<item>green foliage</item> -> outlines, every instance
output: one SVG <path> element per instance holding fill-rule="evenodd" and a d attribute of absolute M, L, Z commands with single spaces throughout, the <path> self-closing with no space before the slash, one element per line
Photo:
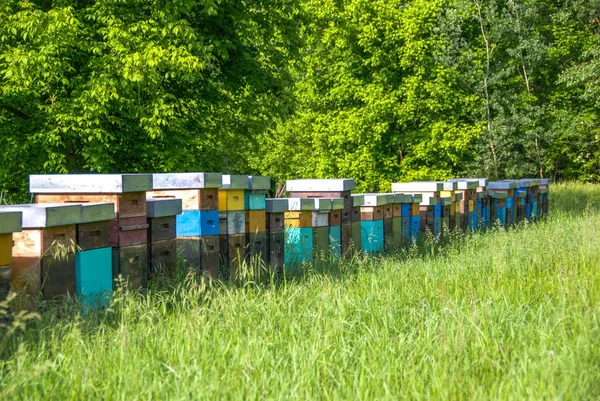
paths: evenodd
<path fill-rule="evenodd" d="M 253 146 L 253 138 L 273 124 L 274 117 L 285 114 L 289 108 L 287 60 L 293 58 L 298 43 L 294 1 L 282 0 L 241 2 L 224 0 L 182 0 L 163 2 L 101 0 L 97 1 L 54 2 L 5 0 L 0 9 L 0 133 L 3 143 L 0 181 L 4 190 L 20 191 L 26 183 L 27 174 L 35 172 L 120 171 L 224 170 L 227 158 L 232 170 L 245 169 L 244 152 Z"/>

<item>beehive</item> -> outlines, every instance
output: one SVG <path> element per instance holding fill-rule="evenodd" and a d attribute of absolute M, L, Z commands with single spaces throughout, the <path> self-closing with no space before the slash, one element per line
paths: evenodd
<path fill-rule="evenodd" d="M 216 278 L 213 274 L 218 274 L 220 267 L 219 258 L 213 255 L 219 252 L 219 236 L 222 231 L 226 233 L 226 227 L 222 229 L 220 225 L 219 206 L 221 201 L 220 192 L 222 185 L 222 174 L 210 172 L 191 172 L 187 173 L 165 173 L 153 174 L 153 191 L 147 193 L 148 199 L 179 199 L 181 203 L 181 212 L 175 216 L 175 240 L 155 246 L 155 252 L 161 252 L 163 256 L 157 255 L 151 256 L 150 261 L 154 258 L 168 260 L 170 265 L 178 258 L 171 252 L 173 241 L 176 245 L 177 253 L 182 259 L 185 267 L 206 273 Z M 211 251 L 207 256 L 202 253 L 207 249 L 202 243 L 209 243 Z M 161 223 L 157 222 L 157 226 L 168 223 L 164 221 Z M 168 218 L 169 222 L 173 222 L 173 216 Z M 217 263 L 213 267 L 212 263 Z"/>
<path fill-rule="evenodd" d="M 22 228 L 22 212 L 18 211 L 0 211 L 0 303 L 6 300 L 11 288 L 12 257 L 13 239 L 13 233 L 20 232 Z"/>

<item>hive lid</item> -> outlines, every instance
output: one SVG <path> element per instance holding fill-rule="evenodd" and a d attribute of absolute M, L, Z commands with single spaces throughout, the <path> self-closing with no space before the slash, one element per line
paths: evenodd
<path fill-rule="evenodd" d="M 343 210 L 344 208 L 344 199 L 342 198 L 331 198 L 332 204 L 332 210 Z"/>
<path fill-rule="evenodd" d="M 315 203 L 315 210 L 318 211 L 328 211 L 332 210 L 333 203 L 332 203 L 331 199 L 325 198 L 316 198 L 314 199 Z"/>
<path fill-rule="evenodd" d="M 289 192 L 341 192 L 355 190 L 355 183 L 354 179 L 343 178 L 345 179 L 308 179 L 288 180 L 286 183 L 286 190 Z"/>
<path fill-rule="evenodd" d="M 103 221 L 107 221 L 115 219 L 115 207 L 113 203 L 81 203 L 81 219 L 79 224 L 83 224 Z"/>
<path fill-rule="evenodd" d="M 78 193 L 120 193 L 149 191 L 153 189 L 152 178 L 152 174 L 59 174 L 55 175 L 29 175 L 30 193 L 51 193 L 55 194 Z"/>
<path fill-rule="evenodd" d="M 177 215 L 182 214 L 182 199 L 159 198 L 157 199 L 147 199 L 147 217 L 152 218 L 168 217 Z"/>
<path fill-rule="evenodd" d="M 221 188 L 222 184 L 222 173 L 191 172 L 187 172 L 185 173 L 156 173 L 152 174 L 153 184 L 153 189 L 156 190 L 179 189 L 192 189 L 215 188 Z"/>
<path fill-rule="evenodd" d="M 249 181 L 248 176 L 244 175 L 222 175 L 222 189 L 250 189 Z"/>
<path fill-rule="evenodd" d="M 421 182 L 399 183 L 392 183 L 392 191 L 395 192 L 413 193 L 418 192 L 438 192 L 444 190 L 444 185 L 442 182 L 432 181 L 419 181 Z"/>
<path fill-rule="evenodd" d="M 353 197 L 358 196 L 363 196 L 363 206 L 381 206 L 390 203 L 388 198 L 388 194 L 355 194 L 357 195 L 352 195 Z"/>
<path fill-rule="evenodd" d="M 442 182 L 443 186 L 443 190 L 448 191 L 455 191 L 459 189 L 458 187 L 458 183 L 457 182 L 449 181 L 444 181 Z"/>
<path fill-rule="evenodd" d="M 283 213 L 289 211 L 288 203 L 288 199 L 286 198 L 267 198 L 266 201 L 266 212 L 269 213 Z"/>
<path fill-rule="evenodd" d="M 365 201 L 364 196 L 365 195 L 356 194 L 352 194 L 352 207 L 358 207 L 363 206 Z"/>
<path fill-rule="evenodd" d="M 248 182 L 250 189 L 255 190 L 269 190 L 271 187 L 271 180 L 269 176 L 248 176 Z"/>
<path fill-rule="evenodd" d="M 490 190 L 506 190 L 515 189 L 519 187 L 519 183 L 512 181 L 494 181 L 492 182 L 488 182 L 487 189 Z"/>
<path fill-rule="evenodd" d="M 20 232 L 22 229 L 22 211 L 0 211 L 0 234 L 8 234 L 16 232 Z"/>
<path fill-rule="evenodd" d="M 315 210 L 315 199 L 311 198 L 288 198 L 288 205 L 289 211 L 311 211 Z"/>
<path fill-rule="evenodd" d="M 22 212 L 22 228 L 27 229 L 33 229 L 50 227 L 77 224 L 82 222 L 82 204 L 23 204 L 21 205 L 14 205 L 0 206 L 0 212 L 5 211 L 18 211 Z"/>
<path fill-rule="evenodd" d="M 488 183 L 488 179 L 486 178 L 454 178 L 456 179 L 451 179 L 448 181 L 461 182 L 474 182 L 476 183 L 475 187 L 486 187 Z M 461 188 L 459 183 L 459 190 L 461 190 L 472 189 L 472 188 L 466 184 L 463 184 L 463 187 L 468 186 L 468 188 Z"/>
<path fill-rule="evenodd" d="M 488 196 L 489 196 L 494 199 L 506 199 L 508 196 L 509 195 L 505 192 L 492 190 L 488 190 Z"/>

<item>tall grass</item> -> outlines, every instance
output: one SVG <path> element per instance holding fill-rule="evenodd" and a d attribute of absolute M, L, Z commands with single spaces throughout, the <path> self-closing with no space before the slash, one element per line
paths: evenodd
<path fill-rule="evenodd" d="M 565 184 L 552 187 L 550 219 L 539 223 L 464 237 L 442 246 L 429 245 L 386 257 L 313 265 L 298 276 L 243 285 L 210 284 L 191 276 L 167 291 L 150 291 L 145 295 L 118 290 L 109 310 L 82 315 L 67 307 L 49 309 L 37 323 L 0 340 L 0 399 L 95 399 L 116 400 L 155 399 L 159 400 L 220 399 L 516 399 L 596 399 L 600 397 L 600 335 L 598 314 L 600 305 L 600 186 Z"/>

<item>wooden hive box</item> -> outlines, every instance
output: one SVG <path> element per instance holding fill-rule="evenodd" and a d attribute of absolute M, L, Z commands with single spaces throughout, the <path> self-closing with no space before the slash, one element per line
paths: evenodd
<path fill-rule="evenodd" d="M 152 190 L 152 176 L 148 174 L 66 174 L 64 175 L 30 175 L 30 192 L 36 194 L 36 201 L 41 204 L 64 203 L 114 203 L 117 218 L 146 217 L 146 191 Z"/>
<path fill-rule="evenodd" d="M 285 227 L 284 224 L 285 217 L 285 213 L 289 211 L 288 200 L 284 198 L 268 198 L 265 202 L 266 206 L 267 220 L 267 232 L 283 232 Z"/>
<path fill-rule="evenodd" d="M 269 260 L 270 266 L 273 272 L 279 274 L 283 272 L 283 268 L 285 261 L 284 250 L 285 252 L 285 235 L 283 231 L 277 231 L 275 232 L 269 232 Z"/>
<path fill-rule="evenodd" d="M 288 180 L 286 183 L 286 190 L 290 192 L 290 196 L 294 198 L 342 198 L 344 203 L 344 210 L 349 211 L 352 205 L 351 191 L 355 189 L 355 183 L 354 179 L 302 179 L 298 180 Z"/>
<path fill-rule="evenodd" d="M 147 199 L 147 219 L 149 227 L 148 230 L 148 242 L 154 242 L 175 239 L 177 235 L 176 226 L 176 217 L 183 213 L 181 199 Z"/>
<path fill-rule="evenodd" d="M 0 302 L 5 301 L 11 289 L 12 256 L 13 240 L 13 233 L 22 231 L 22 212 L 18 211 L 4 211 L 0 213 Z"/>
<path fill-rule="evenodd" d="M 216 280 L 221 274 L 220 268 L 221 264 L 221 251 L 220 236 L 205 236 L 200 238 L 200 255 L 201 263 L 200 265 L 203 273 Z"/>
<path fill-rule="evenodd" d="M 293 269 L 298 269 L 304 262 L 309 263 L 313 260 L 313 228 L 286 228 L 285 233 L 285 248 L 284 252 L 285 262 L 285 267 Z"/>
<path fill-rule="evenodd" d="M 34 205 L 13 205 L 0 207 L 0 211 L 21 211 L 23 218 L 22 223 L 23 231 L 13 234 L 14 244 L 12 255 L 12 285 L 20 287 L 30 294 L 35 294 L 41 289 L 44 299 L 51 299 L 58 295 L 68 293 L 75 294 L 76 290 L 75 264 L 76 238 L 76 224 L 81 223 L 82 213 L 81 205 Z"/>
<path fill-rule="evenodd" d="M 176 216 L 183 212 L 181 199 L 153 199 L 147 199 L 147 218 L 149 227 L 147 232 L 149 248 L 149 278 L 160 277 L 173 277 L 177 262 L 176 218 Z"/>
<path fill-rule="evenodd" d="M 115 217 L 114 205 L 109 203 L 100 204 L 86 203 L 82 205 L 82 218 L 80 223 L 76 225 L 76 238 L 78 250 L 75 256 L 75 276 L 76 292 L 83 304 L 87 307 L 106 306 L 108 302 L 113 289 L 113 281 L 112 250 L 110 242 L 110 223 Z"/>
<path fill-rule="evenodd" d="M 181 199 L 182 203 L 182 210 L 218 210 L 219 206 L 219 189 L 222 185 L 222 173 L 193 172 L 191 173 L 162 173 L 152 174 L 153 184 L 154 190 L 147 192 L 147 198 L 164 199 Z"/>

